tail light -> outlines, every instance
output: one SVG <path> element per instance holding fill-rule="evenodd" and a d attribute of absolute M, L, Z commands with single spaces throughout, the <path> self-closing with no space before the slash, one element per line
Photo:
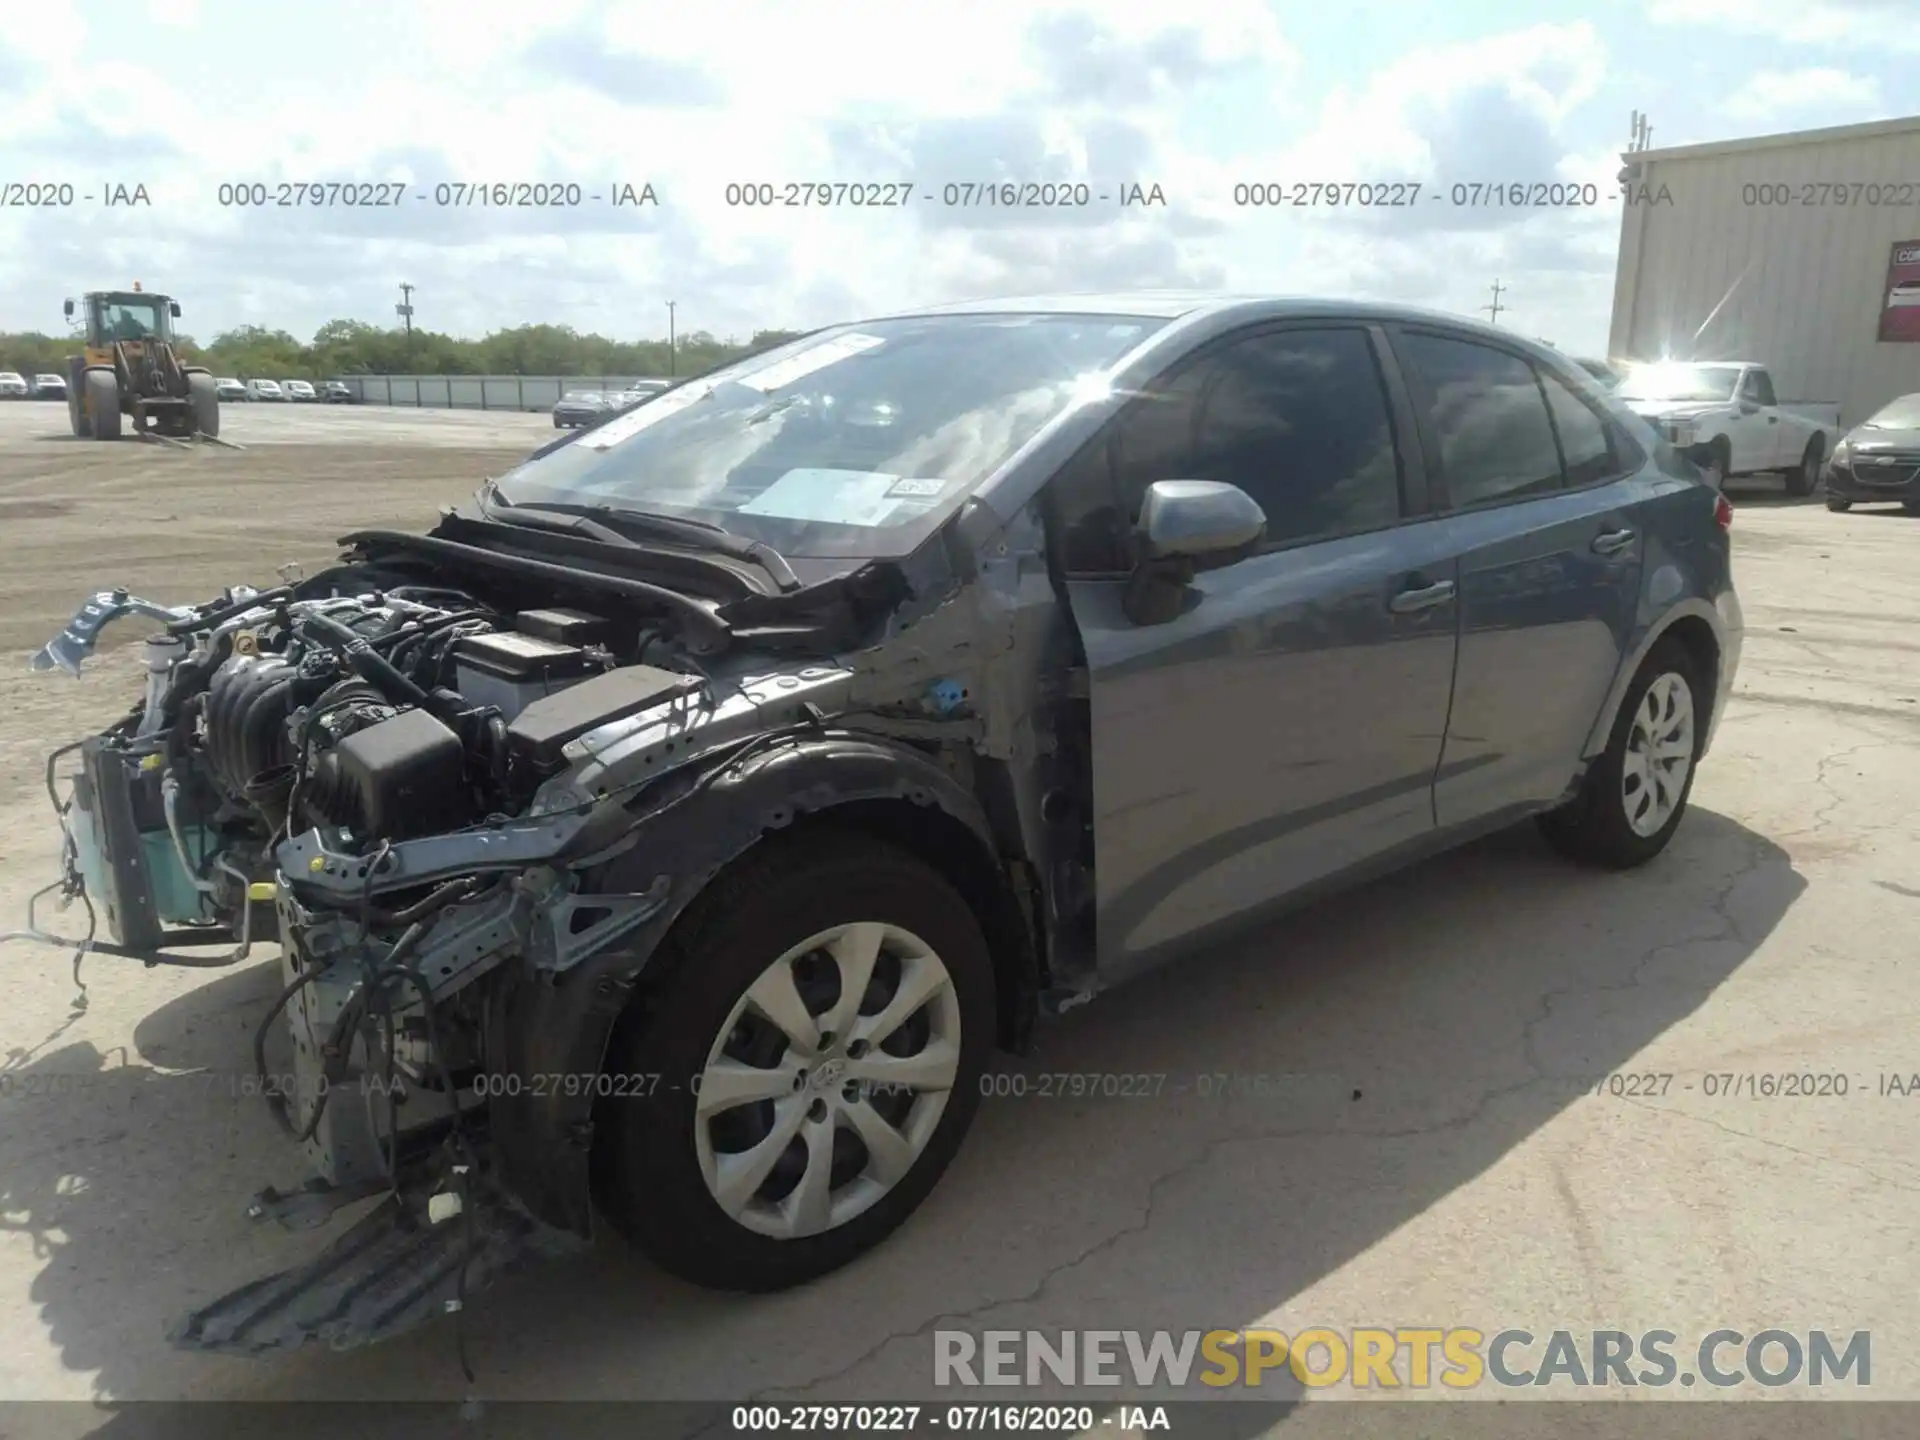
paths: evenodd
<path fill-rule="evenodd" d="M 1714 516 L 1717 526 L 1724 532 L 1729 532 L 1733 521 L 1734 510 L 1724 493 L 1716 494 Z"/>

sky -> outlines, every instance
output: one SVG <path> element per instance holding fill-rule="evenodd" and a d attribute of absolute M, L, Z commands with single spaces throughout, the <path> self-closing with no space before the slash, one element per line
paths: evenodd
<path fill-rule="evenodd" d="M 0 213 L 0 330 L 62 331 L 61 298 L 138 281 L 181 300 L 184 331 L 201 339 L 245 323 L 310 335 L 335 317 L 393 325 L 401 282 L 412 283 L 416 325 L 463 336 L 543 322 L 634 340 L 694 331 L 741 338 L 952 300 L 1040 292 L 1199 288 L 1398 301 L 1483 317 L 1499 281 L 1500 322 L 1580 354 L 1604 354 L 1620 222 L 1617 175 L 1634 109 L 1648 114 L 1656 147 L 1882 119 L 1917 108 L 1915 0 L 1608 0 L 1604 3 L 1195 0 L 1151 7 L 1124 0 L 676 0 L 342 0 L 291 8 L 245 0 L 40 0 L 11 6 L 0 30 Z M 1255 207 L 1239 186 L 1421 185 L 1413 207 Z M 1599 204 L 1540 210 L 1450 204 L 1454 186 L 1593 185 Z M 473 204 L 474 186 L 547 186 L 547 206 Z M 986 186 L 1054 187 L 1055 207 L 983 205 Z M 842 202 L 802 206 L 729 203 L 805 184 Z M 911 199 L 853 209 L 849 185 Z M 398 203 L 347 208 L 337 186 Z M 71 204 L 20 205 L 23 184 Z"/>

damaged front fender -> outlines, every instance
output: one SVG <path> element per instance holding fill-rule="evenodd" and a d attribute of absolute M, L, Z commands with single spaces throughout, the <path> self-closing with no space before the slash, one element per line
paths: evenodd
<path fill-rule="evenodd" d="M 924 754 L 883 739 L 846 732 L 825 732 L 815 737 L 794 737 L 748 758 L 695 769 L 646 815 L 638 818 L 625 846 L 599 870 L 582 901 L 591 904 L 591 892 L 668 894 L 664 906 L 618 942 L 561 974 L 516 970 L 492 1011 L 487 1051 L 509 1076 L 598 1076 L 617 1020 L 672 925 L 717 874 L 769 834 L 850 806 L 881 804 L 924 812 L 925 824 L 958 825 L 989 861 L 998 855 L 991 824 L 975 797 Z M 490 1129 L 504 1181 L 539 1220 L 585 1236 L 591 1229 L 589 1162 L 593 1141 L 594 1085 L 576 1082 L 564 1085 L 507 1084 L 490 1103 Z M 1007 966 L 1016 990 L 1033 991 L 1032 943 L 1010 898 L 987 927 L 1001 937 L 1000 951 L 1020 957 Z"/>

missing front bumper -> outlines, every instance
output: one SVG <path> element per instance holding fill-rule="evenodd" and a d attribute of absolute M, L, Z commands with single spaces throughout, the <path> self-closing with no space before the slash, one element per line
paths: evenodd
<path fill-rule="evenodd" d="M 287 1352 L 316 1342 L 340 1351 L 388 1339 L 462 1307 L 464 1300 L 510 1272 L 582 1252 L 589 1242 L 541 1223 L 498 1189 L 482 1183 L 460 1197 L 458 1210 L 435 1219 L 434 1212 L 451 1208 L 443 1203 L 431 1209 L 426 1195 L 389 1196 L 308 1263 L 252 1282 L 191 1313 L 169 1331 L 169 1342 L 184 1350 L 255 1357 Z"/>

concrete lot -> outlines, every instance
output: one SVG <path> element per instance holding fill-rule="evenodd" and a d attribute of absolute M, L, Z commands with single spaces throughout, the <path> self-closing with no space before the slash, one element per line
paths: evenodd
<path fill-rule="evenodd" d="M 1674 847 L 1645 871 L 1608 877 L 1566 867 L 1521 829 L 1308 911 L 1267 935 L 1140 982 L 1054 1024 L 1018 1071 L 1165 1073 L 1159 1099 L 990 1099 L 961 1157 L 921 1214 L 875 1255 L 803 1291 L 751 1300 L 696 1292 L 665 1279 L 608 1237 L 587 1262 L 526 1276 L 474 1303 L 467 1328 L 480 1391 L 490 1398 L 796 1396 L 837 1401 L 931 1395 L 932 1330 L 1275 1326 L 1673 1329 L 1689 1344 L 1713 1329 L 1873 1332 L 1872 1398 L 1920 1398 L 1919 1096 L 1883 1096 L 1881 1076 L 1920 1074 L 1920 1005 L 1911 971 L 1920 905 L 1920 638 L 1920 520 L 1761 497 L 1742 503 L 1733 532 L 1750 633 L 1739 686 Z M 459 1397 L 465 1390 L 446 1325 L 366 1352 L 253 1363 L 176 1355 L 160 1338 L 173 1315 L 318 1246 L 241 1218 L 247 1194 L 298 1175 L 260 1100 L 242 1092 L 249 1034 L 276 986 L 270 963 L 200 974 L 89 960 L 85 1009 L 57 952 L 8 945 L 0 1038 L 0 1398 Z M 233 409 L 232 435 L 259 450 L 187 454 L 41 438 L 0 410 L 0 901 L 8 918 L 55 871 L 55 833 L 40 787 L 44 750 L 116 715 L 137 691 L 131 653 L 112 653 L 80 683 L 24 675 L 26 656 L 89 590 L 118 581 L 167 600 L 200 599 L 287 558 L 321 559 L 338 531 L 419 519 L 552 433 L 541 417 Z M 1704 1075 L 1845 1075 L 1845 1098 L 1708 1098 Z M 1582 1077 L 1627 1070 L 1675 1077 L 1650 1100 L 1581 1095 Z M 1274 1076 L 1233 1098 L 1198 1099 L 1199 1075 Z"/>

